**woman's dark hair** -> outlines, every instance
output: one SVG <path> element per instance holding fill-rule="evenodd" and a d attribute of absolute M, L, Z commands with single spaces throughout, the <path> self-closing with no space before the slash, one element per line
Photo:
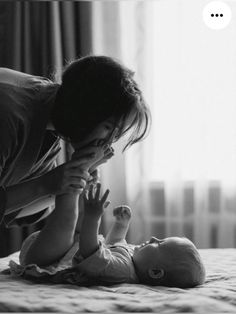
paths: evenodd
<path fill-rule="evenodd" d="M 148 130 L 151 117 L 150 112 L 144 100 L 141 92 L 137 84 L 133 78 L 134 72 L 128 69 L 112 58 L 105 56 L 87 56 L 70 63 L 65 69 L 62 75 L 62 83 L 57 92 L 51 118 L 54 126 L 59 135 L 66 140 L 77 142 L 84 139 L 102 122 L 110 118 L 115 118 L 114 130 L 119 124 L 118 133 L 115 140 L 117 140 L 130 130 L 130 136 L 124 150 L 128 147 L 144 138 Z"/>

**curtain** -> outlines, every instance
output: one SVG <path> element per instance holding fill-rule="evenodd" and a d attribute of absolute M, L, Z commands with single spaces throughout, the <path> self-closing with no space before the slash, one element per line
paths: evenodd
<path fill-rule="evenodd" d="M 136 144 L 122 155 L 123 142 L 114 145 L 116 153 L 112 160 L 101 167 L 102 187 L 111 189 L 110 196 L 111 204 L 107 210 L 102 223 L 102 231 L 107 232 L 112 220 L 112 208 L 121 204 L 128 204 L 133 209 L 133 217 L 128 238 L 131 242 L 136 243 L 146 240 L 151 234 L 161 238 L 169 236 L 187 236 L 196 243 L 198 247 L 235 247 L 236 230 L 235 221 L 236 194 L 235 130 L 234 126 L 235 108 L 233 104 L 235 97 L 235 65 L 234 20 L 226 29 L 219 32 L 212 32 L 202 23 L 201 14 L 205 4 L 204 0 L 194 1 L 182 0 L 170 1 L 161 0 L 157 1 L 31 1 L 0 2 L 0 66 L 5 66 L 37 75 L 53 76 L 58 80 L 63 66 L 68 60 L 88 54 L 103 54 L 116 58 L 128 67 L 135 71 L 135 78 L 138 82 L 150 107 L 152 114 L 152 127 L 149 135 L 143 142 Z M 30 230 L 1 230 L 0 236 L 8 240 L 0 242 L 0 254 L 7 254 L 20 248 L 20 244 Z M 59 163 L 66 159 L 69 153 L 65 147 Z"/>
<path fill-rule="evenodd" d="M 236 66 L 235 51 L 235 26 L 233 20 L 229 27 L 218 33 L 210 31 L 202 21 L 202 11 L 206 1 L 191 2 L 187 0 L 169 1 L 142 1 L 96 2 L 92 3 L 93 53 L 106 54 L 117 58 L 136 72 L 136 79 L 140 85 L 152 113 L 152 127 L 149 135 L 145 141 L 135 145 L 122 156 L 121 151 L 122 143 L 115 145 L 116 155 L 102 170 L 103 185 L 110 188 L 111 207 L 125 203 L 133 208 L 133 217 L 128 239 L 135 244 L 145 240 L 152 235 L 162 238 L 172 236 L 186 236 L 200 248 L 219 247 L 236 247 L 236 229 L 236 191 L 235 110 L 235 70 Z M 105 218 L 107 231 L 112 220 L 112 208 L 108 208 Z"/>
<path fill-rule="evenodd" d="M 20 71 L 35 75 L 43 76 L 51 78 L 59 82 L 62 69 L 67 62 L 76 58 L 90 53 L 91 43 L 90 3 L 67 1 L 1 1 L 0 6 L 0 67 L 8 67 Z M 0 242 L 0 256 L 5 256 L 15 251 L 20 249 L 22 242 L 27 235 L 33 231 L 42 228 L 44 222 L 27 227 L 14 227 L 7 229 L 2 225 L 0 229 L 0 236 L 2 240 Z M 70 153 L 64 142 L 60 142 L 63 148 L 58 160 L 58 164 L 62 163 Z M 81 40 L 81 33 L 85 34 Z"/>
<path fill-rule="evenodd" d="M 115 58 L 128 67 L 135 71 L 135 77 L 144 93 L 146 101 L 151 94 L 150 85 L 147 78 L 151 69 L 151 63 L 147 62 L 150 56 L 152 41 L 148 34 L 151 31 L 148 29 L 149 7 L 145 1 L 130 1 L 102 2 L 96 1 L 92 3 L 92 48 L 94 54 L 104 54 Z M 101 175 L 103 188 L 109 188 L 111 192 L 109 196 L 111 204 L 107 210 L 103 220 L 103 226 L 106 234 L 112 221 L 112 209 L 116 206 L 123 204 L 127 204 L 131 206 L 133 210 L 133 216 L 130 230 L 128 235 L 128 239 L 133 242 L 135 241 L 139 242 L 149 234 L 150 227 L 150 223 L 148 219 L 149 211 L 147 202 L 148 195 L 146 187 L 146 174 L 143 167 L 147 161 L 145 151 L 146 143 L 136 144 L 129 151 L 122 154 L 122 149 L 124 146 L 124 141 L 120 140 L 118 144 L 114 144 L 115 153 L 115 157 L 102 167 Z"/>
<path fill-rule="evenodd" d="M 149 164 L 149 185 L 152 205 L 157 210 L 156 221 L 164 218 L 163 229 L 163 234 L 170 236 L 176 235 L 187 236 L 195 242 L 200 248 L 217 247 L 236 247 L 236 235 L 235 212 L 236 183 L 235 116 L 236 112 L 235 103 L 236 64 L 235 53 L 236 45 L 232 39 L 235 35 L 235 26 L 233 20 L 229 27 L 220 32 L 214 32 L 205 26 L 202 17 L 205 1 L 191 2 L 181 0 L 174 3 L 153 3 L 153 27 L 154 31 L 153 44 L 155 57 L 153 63 L 152 83 L 158 88 L 153 94 L 153 129 L 151 135 L 153 142 L 152 159 Z M 158 201 L 156 195 L 161 195 Z"/>

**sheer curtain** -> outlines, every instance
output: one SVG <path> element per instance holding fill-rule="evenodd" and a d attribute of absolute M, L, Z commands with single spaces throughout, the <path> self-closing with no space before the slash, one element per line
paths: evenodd
<path fill-rule="evenodd" d="M 236 235 L 235 213 L 236 203 L 236 144 L 235 106 L 236 60 L 235 55 L 236 45 L 233 39 L 236 31 L 234 19 L 226 29 L 214 32 L 206 27 L 202 19 L 202 11 L 205 5 L 205 1 L 189 1 L 182 0 L 171 4 L 172 12 L 170 8 L 170 2 L 165 4 L 161 1 L 154 4 L 153 11 L 156 17 L 153 23 L 155 34 L 153 38 L 156 56 L 153 60 L 154 71 L 152 76 L 153 84 L 157 87 L 157 91 L 153 95 L 153 115 L 155 122 L 153 126 L 152 135 L 155 143 L 151 163 L 152 169 L 150 178 L 151 194 L 154 195 L 157 189 L 162 190 L 165 212 L 165 235 L 185 235 L 191 238 L 200 247 L 234 247 Z M 231 5 L 232 11 L 236 9 L 235 5 Z"/>
<path fill-rule="evenodd" d="M 236 45 L 234 40 L 236 30 L 234 19 L 226 29 L 219 31 L 212 31 L 205 26 L 202 19 L 202 11 L 206 1 L 190 1 L 186 0 L 168 1 L 122 1 L 113 3 L 101 2 L 93 2 L 93 52 L 117 57 L 136 72 L 136 78 L 144 92 L 145 97 L 151 109 L 153 119 L 151 132 L 145 141 L 136 145 L 123 155 L 120 154 L 121 145 L 116 145 L 117 156 L 102 170 L 103 184 L 110 187 L 112 205 L 127 203 L 133 208 L 133 220 L 129 235 L 130 241 L 138 243 L 153 234 L 159 237 L 176 236 L 186 236 L 195 242 L 198 247 L 235 247 L 236 229 L 236 127 L 235 123 L 236 109 L 235 103 L 236 63 L 235 53 Z M 111 209 L 108 209 L 106 217 L 107 227 L 112 219 Z M 236 9 L 232 4 L 232 10 Z"/>
<path fill-rule="evenodd" d="M 92 51 L 96 54 L 104 54 L 116 58 L 128 67 L 135 71 L 135 77 L 144 93 L 145 97 L 148 103 L 151 95 L 150 74 L 152 66 L 150 60 L 152 48 L 152 38 L 148 34 L 152 30 L 147 27 L 149 23 L 150 5 L 144 1 L 133 1 L 99 2 L 96 1 L 92 3 Z M 131 206 L 133 210 L 133 216 L 130 231 L 128 236 L 131 241 L 140 241 L 149 233 L 150 227 L 150 223 L 149 218 L 151 209 L 147 203 L 148 196 L 147 181 L 147 174 L 145 170 L 145 166 L 147 157 L 146 143 L 144 142 L 140 145 L 135 145 L 122 155 L 123 142 L 122 141 L 114 145 L 116 156 L 107 164 L 102 167 L 102 179 L 103 187 L 111 189 L 110 196 L 111 204 L 105 215 L 104 224 L 105 231 L 107 231 L 112 220 L 112 208 L 121 204 L 127 204 Z"/>

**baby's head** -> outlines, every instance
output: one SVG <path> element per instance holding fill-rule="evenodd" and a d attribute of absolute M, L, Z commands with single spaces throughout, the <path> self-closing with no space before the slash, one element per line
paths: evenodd
<path fill-rule="evenodd" d="M 152 285 L 159 285 L 172 287 L 189 288 L 204 283 L 205 279 L 205 269 L 201 259 L 200 255 L 195 246 L 191 241 L 186 238 L 175 237 L 171 237 L 160 240 L 152 236 L 151 239 L 145 243 L 135 247 L 133 258 L 135 269 L 141 283 Z"/>

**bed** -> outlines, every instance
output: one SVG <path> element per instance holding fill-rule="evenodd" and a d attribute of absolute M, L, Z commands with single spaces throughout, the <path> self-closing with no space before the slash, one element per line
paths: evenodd
<path fill-rule="evenodd" d="M 236 313 L 236 249 L 207 249 L 199 251 L 205 263 L 207 272 L 206 283 L 202 286 L 186 290 L 177 288 L 153 287 L 141 285 L 121 284 L 108 287 L 103 286 L 83 287 L 74 286 L 69 284 L 37 284 L 21 278 L 18 278 L 4 272 L 0 274 L 0 312 L 65 312 L 69 313 L 92 312 L 110 313 L 111 312 L 147 312 L 170 313 L 188 312 L 189 313 Z M 0 271 L 7 269 L 9 261 L 12 259 L 18 262 L 19 253 L 17 252 L 7 257 L 0 259 Z"/>

